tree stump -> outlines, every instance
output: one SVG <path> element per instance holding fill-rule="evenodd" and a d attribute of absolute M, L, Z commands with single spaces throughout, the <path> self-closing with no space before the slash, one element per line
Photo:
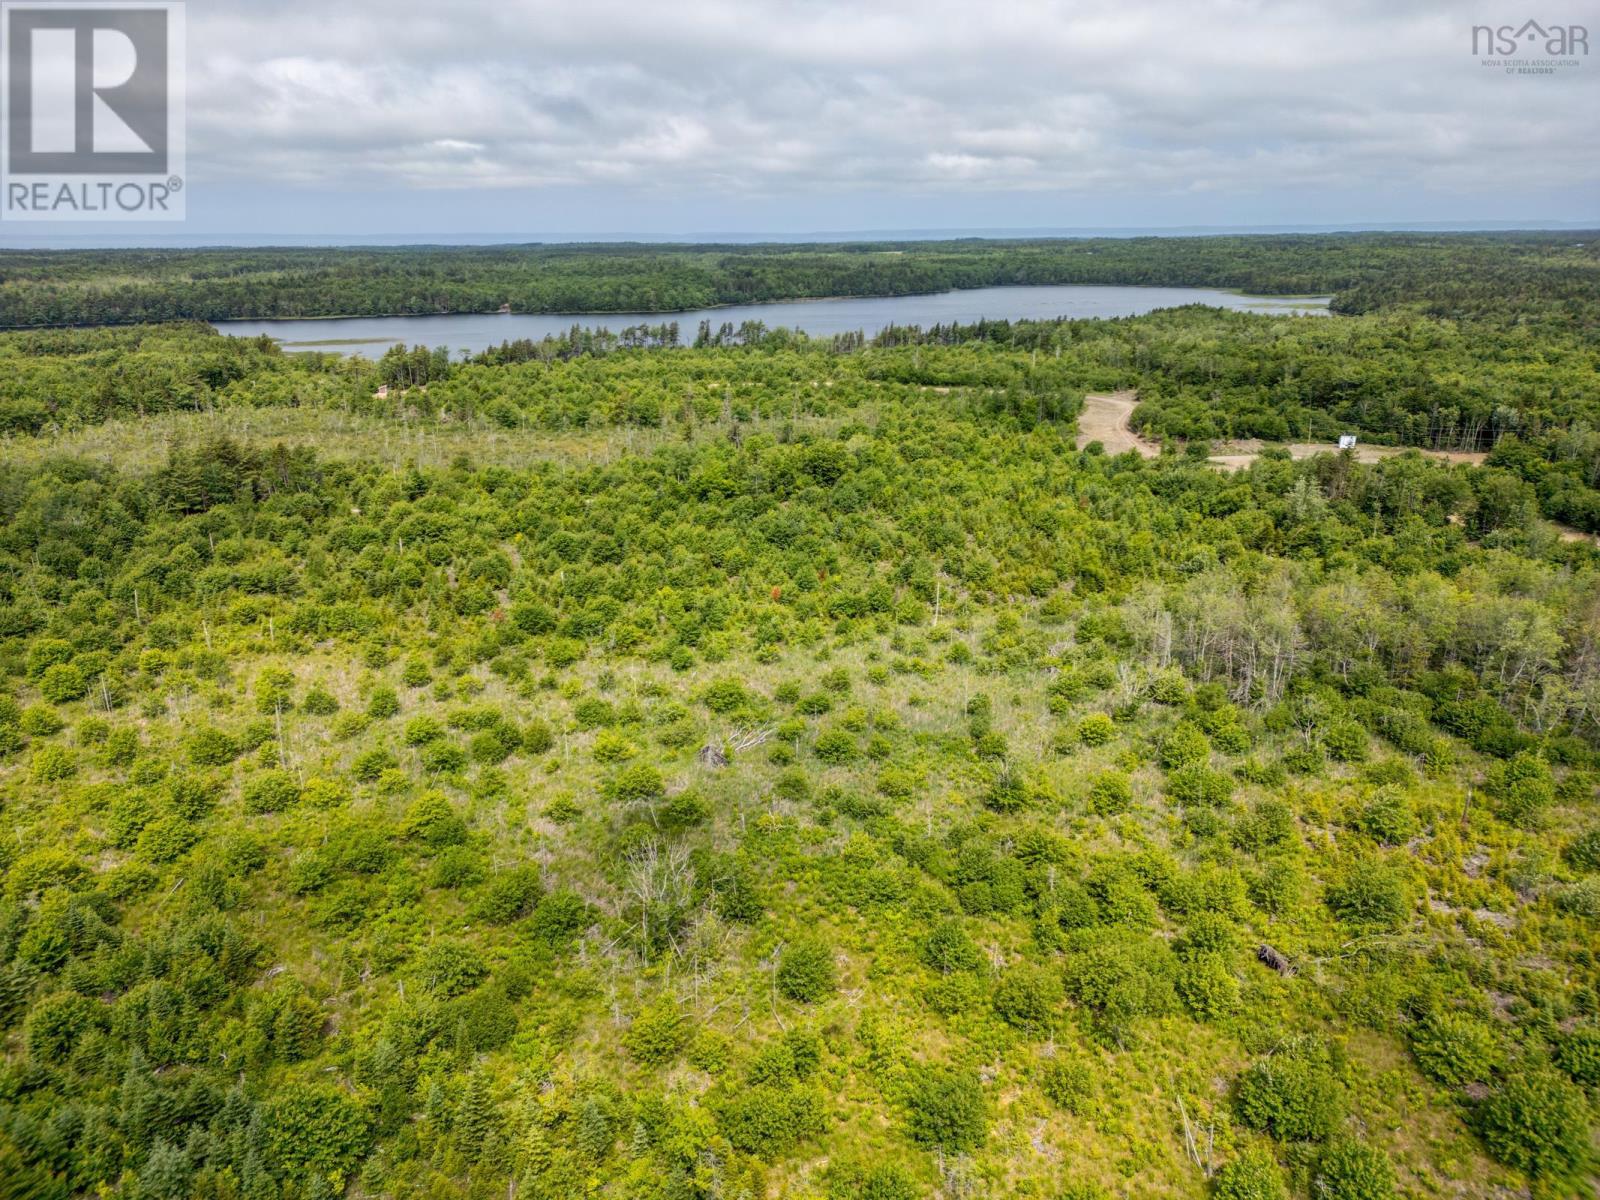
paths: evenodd
<path fill-rule="evenodd" d="M 1263 944 L 1258 947 L 1256 954 L 1258 961 L 1272 969 L 1282 976 L 1291 978 L 1295 973 L 1295 968 L 1286 956 L 1269 945 Z"/>

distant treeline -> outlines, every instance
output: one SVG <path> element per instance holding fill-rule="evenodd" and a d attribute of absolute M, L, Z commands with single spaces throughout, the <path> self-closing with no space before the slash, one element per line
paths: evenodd
<path fill-rule="evenodd" d="M 309 248 L 177 250 L 0 251 L 0 324 L 7 327 L 324 316 L 483 312 L 507 306 L 514 312 L 670 312 L 708 306 L 827 296 L 903 295 L 983 286 L 1075 284 L 1220 287 L 1274 295 L 1332 294 L 1335 310 L 1345 314 L 1405 308 L 1437 317 L 1579 325 L 1592 337 L 1600 322 L 1600 234 L 1531 232 L 1513 233 L 1310 235 L 725 246 L 612 244 L 469 247 Z"/>

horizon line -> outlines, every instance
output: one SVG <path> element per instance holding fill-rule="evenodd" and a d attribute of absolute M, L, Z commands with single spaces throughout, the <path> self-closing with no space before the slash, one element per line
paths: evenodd
<path fill-rule="evenodd" d="M 432 230 L 398 233 L 326 233 L 250 232 L 204 233 L 136 231 L 124 234 L 51 232 L 13 237 L 9 231 L 0 232 L 0 251 L 67 249 L 263 249 L 311 246 L 330 249 L 362 247 L 564 245 L 627 243 L 643 245 L 770 245 L 874 241 L 1087 239 L 1100 238 L 1235 236 L 1271 236 L 1280 234 L 1525 232 L 1532 233 L 1600 231 L 1599 216 L 1590 221 L 1543 220 L 1377 221 L 1221 225 L 1035 226 L 960 226 L 832 230 L 798 230 L 645 232 L 621 230 L 448 232 Z"/>

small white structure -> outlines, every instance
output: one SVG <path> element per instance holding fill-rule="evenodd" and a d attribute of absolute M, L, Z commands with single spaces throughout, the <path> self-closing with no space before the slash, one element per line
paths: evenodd
<path fill-rule="evenodd" d="M 1341 451 L 1354 450 L 1357 444 L 1357 436 L 1354 434 L 1342 434 L 1338 440 L 1338 446 Z"/>

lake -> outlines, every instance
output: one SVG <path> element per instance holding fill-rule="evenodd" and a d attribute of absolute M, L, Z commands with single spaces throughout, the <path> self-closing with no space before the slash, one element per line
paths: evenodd
<path fill-rule="evenodd" d="M 918 326 L 996 320 L 1127 317 L 1173 306 L 1201 304 L 1241 311 L 1287 315 L 1327 315 L 1328 297 L 1259 297 L 1212 289 L 1109 286 L 1019 286 L 962 290 L 909 296 L 805 300 L 710 308 L 673 313 L 543 314 L 471 314 L 216 322 L 215 327 L 225 334 L 254 337 L 263 334 L 283 342 L 285 348 L 379 355 L 392 344 L 425 345 L 475 353 L 506 341 L 564 333 L 575 324 L 618 331 L 639 324 L 657 325 L 677 320 L 684 342 L 692 342 L 700 320 L 710 320 L 714 329 L 724 323 L 764 322 L 768 328 L 787 327 L 818 337 L 860 331 L 871 337 L 888 326 Z"/>

